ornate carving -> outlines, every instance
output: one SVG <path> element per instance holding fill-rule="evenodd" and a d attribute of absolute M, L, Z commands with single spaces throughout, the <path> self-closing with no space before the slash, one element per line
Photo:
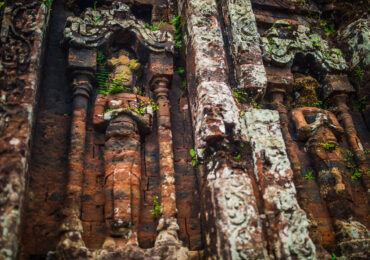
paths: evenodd
<path fill-rule="evenodd" d="M 140 186 L 141 172 L 140 167 L 141 163 L 139 127 L 146 132 L 150 130 L 151 126 L 151 113 L 147 108 L 140 110 L 141 103 L 145 102 L 146 106 L 149 107 L 149 99 L 129 93 L 111 93 L 106 96 L 99 94 L 96 100 L 94 108 L 94 124 L 97 125 L 107 122 L 105 150 L 104 154 L 105 166 L 105 218 L 111 235 L 125 239 L 130 239 L 130 242 L 137 245 L 137 234 L 139 221 L 140 199 Z M 110 77 L 112 83 L 130 90 L 133 86 L 133 74 L 141 65 L 135 62 L 121 52 L 117 58 L 113 57 L 107 62 L 114 67 Z M 104 247 L 115 245 L 114 238 L 107 237 Z M 103 111 L 107 109 L 111 110 L 108 113 Z"/>
<path fill-rule="evenodd" d="M 29 4 L 15 3 L 12 10 L 4 15 L 3 27 L 1 31 L 1 39 L 2 47 L 0 51 L 1 65 L 8 70 L 16 69 L 18 74 L 25 72 L 28 67 L 30 60 L 31 43 L 37 23 L 36 20 L 38 8 L 34 8 L 38 5 L 37 1 Z"/>
<path fill-rule="evenodd" d="M 287 258 L 295 256 L 299 258 L 310 259 L 314 259 L 315 255 L 316 249 L 308 233 L 308 221 L 305 213 L 299 206 L 296 197 L 296 191 L 292 179 L 292 172 L 286 151 L 284 142 L 280 127 L 279 115 L 277 111 L 252 109 L 246 112 L 244 117 L 253 152 L 254 168 L 254 172 L 264 200 L 265 208 L 265 213 L 269 222 L 271 230 L 273 237 L 269 236 L 270 242 L 275 254 L 283 258 Z"/>
<path fill-rule="evenodd" d="M 263 57 L 265 61 L 271 62 L 276 64 L 279 66 L 284 66 L 292 63 L 296 53 L 302 53 L 306 55 L 312 55 L 318 67 L 324 72 L 339 71 L 348 69 L 346 62 L 339 49 L 334 48 L 330 48 L 326 40 L 322 39 L 320 35 L 311 32 L 310 28 L 303 25 L 290 24 L 290 23 L 286 21 L 280 20 L 275 22 L 271 28 L 265 32 L 263 37 L 261 39 L 261 46 L 263 50 Z"/>
<path fill-rule="evenodd" d="M 81 17 L 68 17 L 66 27 L 64 33 L 65 37 L 64 42 L 71 46 L 89 48 L 96 48 L 102 46 L 108 42 L 113 34 L 117 31 L 123 30 L 127 30 L 135 34 L 140 42 L 149 49 L 154 52 L 173 52 L 174 45 L 173 40 L 173 36 L 168 32 L 163 32 L 159 30 L 153 31 L 145 27 L 145 23 L 132 15 L 129 6 L 120 2 L 113 2 L 111 10 L 94 10 L 91 8 L 87 8 Z"/>
<path fill-rule="evenodd" d="M 260 47 L 259 46 L 260 38 L 250 0 L 226 0 L 228 15 L 224 14 L 230 21 L 231 34 L 230 37 L 232 39 L 231 50 L 233 57 L 238 83 L 238 87 L 247 90 L 251 96 L 255 99 L 263 97 L 267 82 L 266 73 L 263 65 Z"/>
<path fill-rule="evenodd" d="M 212 191 L 212 196 L 217 196 L 217 201 L 215 207 L 221 209 L 220 214 L 216 220 L 221 226 L 221 228 L 230 241 L 231 253 L 234 259 L 240 258 L 245 259 L 262 259 L 266 258 L 267 253 L 264 247 L 262 229 L 254 194 L 251 180 L 247 174 L 237 169 L 234 170 L 227 167 L 218 168 L 218 163 L 210 163 L 208 167 L 210 168 L 210 172 L 208 176 L 208 184 Z M 218 176 L 213 181 L 213 176 Z"/>
<path fill-rule="evenodd" d="M 347 54 L 350 59 L 350 68 L 353 69 L 360 64 L 365 68 L 370 65 L 370 48 L 369 44 L 370 38 L 370 21 L 367 19 L 360 19 L 348 25 L 344 30 L 342 30 L 338 36 L 338 41 L 342 46 L 346 48 L 348 52 Z"/>

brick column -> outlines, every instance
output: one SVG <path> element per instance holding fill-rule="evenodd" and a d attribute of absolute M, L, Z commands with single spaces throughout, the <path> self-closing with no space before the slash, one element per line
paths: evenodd
<path fill-rule="evenodd" d="M 96 54 L 93 50 L 69 48 L 68 57 L 68 68 L 72 79 L 73 97 L 73 107 L 70 138 L 70 145 L 68 157 L 69 161 L 68 168 L 68 180 L 66 190 L 65 204 L 62 212 L 65 218 L 60 228 L 61 234 L 61 239 L 57 249 L 60 255 L 67 259 L 71 258 L 73 254 L 73 248 L 79 248 L 79 252 L 89 252 L 82 240 L 82 236 L 83 228 L 81 218 L 81 200 L 83 185 L 84 158 L 86 135 L 87 113 L 92 90 L 93 86 L 92 82 L 96 65 Z"/>
<path fill-rule="evenodd" d="M 175 217 L 177 211 L 176 206 L 175 183 L 175 178 L 172 144 L 172 135 L 170 117 L 170 105 L 168 97 L 169 88 L 169 81 L 165 78 L 156 78 L 152 84 L 158 107 L 157 115 L 158 125 L 158 137 L 160 160 L 159 159 L 161 186 L 161 198 L 163 210 L 162 215 L 166 218 Z"/>
<path fill-rule="evenodd" d="M 83 232 L 82 225 L 80 218 L 81 212 L 81 201 L 83 176 L 84 162 L 84 156 L 86 133 L 87 112 L 89 100 L 92 89 L 91 78 L 92 74 L 85 71 L 75 71 L 73 74 L 73 110 L 71 126 L 71 137 L 69 156 L 68 182 L 66 192 L 66 204 L 63 212 L 65 216 L 65 220 L 62 225 L 61 230 L 63 232 L 74 231 Z"/>

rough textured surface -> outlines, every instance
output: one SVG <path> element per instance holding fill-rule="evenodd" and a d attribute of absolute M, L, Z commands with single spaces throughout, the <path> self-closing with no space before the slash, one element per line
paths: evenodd
<path fill-rule="evenodd" d="M 366 68 L 370 65 L 370 39 L 369 20 L 364 19 L 360 19 L 348 25 L 338 36 L 338 41 L 341 45 L 343 49 L 347 50 L 347 56 L 350 62 L 350 66 L 351 70 L 360 64 Z"/>
<path fill-rule="evenodd" d="M 225 8 L 223 8 L 225 20 L 230 28 L 229 38 L 231 42 L 231 51 L 233 58 L 238 85 L 237 88 L 247 91 L 250 96 L 255 99 L 258 99 L 264 96 L 267 83 L 266 74 L 262 60 L 261 50 L 259 45 L 260 41 L 260 36 L 257 30 L 257 27 L 250 0 L 231 0 L 229 1 L 223 1 Z"/>
<path fill-rule="evenodd" d="M 276 63 L 281 66 L 287 65 L 287 64 L 292 62 L 297 52 L 306 55 L 312 55 L 316 64 L 323 72 L 338 71 L 347 69 L 347 65 L 343 56 L 340 50 L 335 48 L 330 48 L 327 41 L 323 39 L 320 35 L 312 32 L 309 27 L 299 24 L 292 24 L 288 21 L 281 20 L 275 22 L 271 28 L 265 32 L 261 40 L 261 44 L 263 51 L 263 57 L 267 60 Z"/>
<path fill-rule="evenodd" d="M 309 224 L 305 213 L 299 206 L 296 197 L 296 192 L 294 184 L 292 180 L 293 175 L 287 155 L 285 151 L 285 146 L 279 124 L 279 115 L 276 111 L 251 109 L 253 110 L 245 112 L 245 118 L 248 136 L 251 144 L 254 164 L 254 172 L 257 182 L 260 187 L 265 206 L 265 214 L 267 218 L 267 233 L 273 249 L 273 253 L 277 259 L 297 258 L 308 259 L 315 259 L 315 247 L 308 233 L 307 228 Z"/>
<path fill-rule="evenodd" d="M 14 1 L 5 7 L 1 29 L 0 76 L 0 89 L 1 93 L 0 108 L 0 175 L 1 183 L 0 194 L 1 198 L 0 223 L 0 259 L 16 259 L 19 245 L 17 237 L 21 216 L 21 212 L 28 168 L 28 160 L 30 153 L 31 136 L 35 112 L 36 99 L 38 91 L 41 62 L 41 57 L 43 49 L 45 31 L 47 26 L 48 10 L 40 1 Z"/>
<path fill-rule="evenodd" d="M 366 1 L 324 0 L 99 0 L 95 1 L 67 0 L 44 1 L 28 0 L 21 5 L 16 1 L 0 2 L 1 34 L 0 92 L 0 167 L 1 171 L 0 258 L 11 259 L 332 259 L 368 259 L 370 242 L 369 192 L 370 188 L 369 156 L 370 144 L 368 45 L 369 22 Z M 45 66 L 40 68 L 42 39 L 47 39 Z M 47 14 L 52 11 L 50 31 L 43 30 L 47 27 Z M 32 120 L 36 128 L 31 136 Z M 40 100 L 36 93 L 40 84 Z"/>

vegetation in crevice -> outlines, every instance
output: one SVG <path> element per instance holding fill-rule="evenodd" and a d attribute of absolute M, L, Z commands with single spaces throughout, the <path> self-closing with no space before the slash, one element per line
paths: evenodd
<path fill-rule="evenodd" d="M 54 0 L 43 0 L 43 3 L 50 11 L 52 6 L 53 1 Z M 0 3 L 0 8 L 1 6 L 1 1 Z"/>
<path fill-rule="evenodd" d="M 158 200 L 158 196 L 153 196 L 153 209 L 150 210 L 151 214 L 155 216 L 156 218 L 161 215 L 162 215 L 162 207 L 163 206 L 159 205 Z"/>
<path fill-rule="evenodd" d="M 351 180 L 354 181 L 354 180 L 358 180 L 365 174 L 370 174 L 370 170 L 365 170 L 361 169 L 354 159 L 354 154 L 349 150 L 348 149 L 344 151 L 342 148 L 341 150 L 340 150 L 344 158 L 344 160 L 346 168 L 350 170 L 352 177 L 351 175 Z M 363 153 L 365 154 L 368 152 L 366 151 Z"/>
<path fill-rule="evenodd" d="M 175 33 L 175 46 L 179 48 L 183 47 L 182 46 L 182 26 L 183 24 L 181 15 L 178 15 L 173 17 L 172 24 L 175 28 L 174 35 Z"/>
<path fill-rule="evenodd" d="M 260 103 L 259 105 L 256 100 L 249 96 L 247 92 L 237 88 L 233 88 L 232 90 L 234 98 L 237 102 L 243 104 L 247 104 L 256 109 L 261 109 Z"/>

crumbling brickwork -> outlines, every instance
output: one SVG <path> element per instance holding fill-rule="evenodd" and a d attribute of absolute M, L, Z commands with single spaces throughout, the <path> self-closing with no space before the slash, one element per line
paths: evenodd
<path fill-rule="evenodd" d="M 0 66 L 0 259 L 338 259 L 370 259 L 369 159 L 370 149 L 369 85 L 370 37 L 368 6 L 367 1 L 320 0 L 43 0 L 0 1 L 1 33 Z"/>

